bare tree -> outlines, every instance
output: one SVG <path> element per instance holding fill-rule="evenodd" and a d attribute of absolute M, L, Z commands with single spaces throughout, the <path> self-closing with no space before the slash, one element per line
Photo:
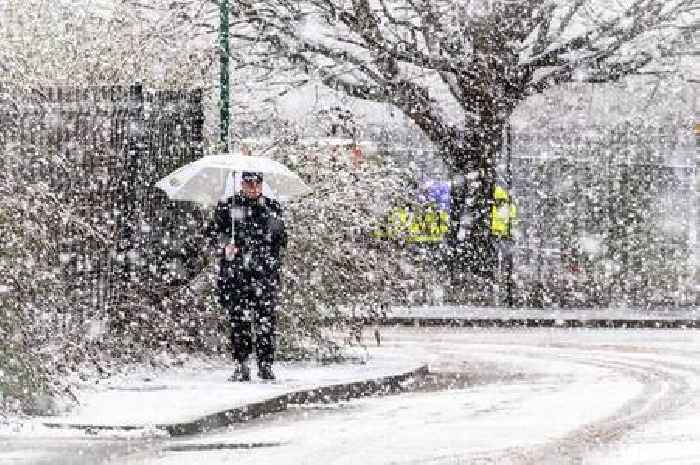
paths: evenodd
<path fill-rule="evenodd" d="M 455 192 L 454 220 L 462 216 L 471 220 L 471 230 L 455 261 L 473 264 L 476 269 L 489 270 L 488 214 L 496 162 L 502 143 L 502 134 L 515 107 L 530 95 L 570 81 L 599 82 L 613 81 L 633 73 L 665 73 L 679 46 L 697 31 L 697 4 L 691 0 L 544 0 L 244 0 L 231 2 L 232 65 L 239 73 L 246 69 L 244 94 L 282 92 L 308 82 L 320 82 L 351 97 L 388 104 L 402 111 L 440 150 L 455 179 L 464 181 Z M 167 74 L 175 82 L 186 80 L 214 91 L 218 2 L 213 0 L 151 1 L 123 0 L 114 4 L 109 13 L 92 12 L 104 32 L 118 35 L 118 43 L 95 39 L 95 58 L 118 50 L 123 60 L 110 57 L 108 70 L 99 58 L 84 70 L 100 70 L 97 81 L 113 74 L 121 76 L 126 68 L 132 76 Z"/>
<path fill-rule="evenodd" d="M 390 104 L 402 111 L 440 150 L 443 158 L 463 187 L 455 192 L 454 220 L 462 216 L 471 219 L 471 228 L 464 247 L 458 249 L 456 262 L 471 263 L 478 270 L 489 272 L 488 213 L 495 175 L 496 160 L 502 148 L 503 132 L 515 107 L 530 95 L 570 81 L 609 82 L 636 73 L 664 73 L 677 50 L 697 29 L 697 4 L 691 0 L 555 0 L 245 0 L 232 3 L 231 35 L 237 66 L 252 67 L 270 74 L 296 70 L 296 85 L 317 80 L 354 98 Z M 190 9 L 205 2 L 182 2 L 172 8 Z M 215 33 L 212 21 L 202 29 Z M 215 13 L 216 2 L 211 2 L 209 11 Z M 461 122 L 454 125 L 455 113 Z"/>

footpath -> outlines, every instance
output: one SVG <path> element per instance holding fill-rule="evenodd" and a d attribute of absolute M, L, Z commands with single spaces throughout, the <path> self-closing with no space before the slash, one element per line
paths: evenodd
<path fill-rule="evenodd" d="M 355 353 L 361 353 L 348 362 L 324 365 L 314 362 L 279 362 L 273 367 L 278 380 L 271 382 L 257 380 L 254 363 L 252 369 L 253 380 L 249 382 L 235 383 L 227 380 L 232 371 L 231 364 L 225 361 L 188 360 L 181 365 L 158 369 L 141 369 L 92 384 L 85 384 L 79 387 L 76 393 L 78 403 L 69 411 L 57 416 L 32 418 L 21 427 L 29 434 L 30 430 L 57 435 L 71 431 L 82 430 L 87 434 L 111 433 L 140 435 L 165 434 L 176 436 L 198 433 L 244 421 L 302 404 L 335 402 L 400 389 L 402 384 L 427 373 L 428 367 L 413 358 L 402 358 L 379 347 L 364 349 L 356 347 Z"/>
<path fill-rule="evenodd" d="M 71 409 L 55 416 L 33 417 L 10 424 L 0 424 L 0 440 L 4 437 L 32 436 L 38 434 L 56 436 L 79 433 L 98 436 L 102 433 L 125 435 L 162 435 L 176 436 L 199 433 L 245 421 L 303 404 L 322 404 L 387 392 L 396 392 L 416 380 L 429 375 L 427 363 L 433 360 L 430 354 L 415 353 L 405 354 L 386 344 L 376 347 L 370 329 L 366 328 L 364 338 L 368 348 L 360 350 L 355 345 L 352 361 L 325 365 L 317 363 L 283 362 L 275 363 L 276 382 L 257 381 L 253 367 L 253 382 L 233 383 L 227 380 L 233 370 L 230 362 L 192 359 L 164 368 L 139 368 L 127 373 L 81 384 L 75 393 L 77 402 Z M 384 320 L 374 321 L 380 325 L 447 326 L 585 326 L 608 327 L 700 328 L 700 308 L 670 309 L 544 309 L 456 306 L 395 307 L 391 308 Z"/>

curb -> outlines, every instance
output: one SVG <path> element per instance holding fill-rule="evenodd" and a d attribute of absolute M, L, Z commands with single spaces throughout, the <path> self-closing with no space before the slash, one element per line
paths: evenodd
<path fill-rule="evenodd" d="M 590 328 L 637 328 L 660 329 L 680 328 L 684 329 L 695 328 L 700 328 L 700 319 L 682 319 L 648 318 L 642 319 L 628 318 L 561 318 L 553 317 L 531 318 L 506 317 L 502 318 L 447 317 L 441 318 L 409 317 L 394 317 L 381 321 L 380 326 L 421 326 L 484 327 L 552 327 L 575 328 L 581 327 Z"/>
<path fill-rule="evenodd" d="M 464 305 L 453 304 L 394 306 L 384 309 L 380 315 L 364 313 L 347 317 L 356 323 L 383 326 L 417 326 L 520 327 L 647 328 L 651 329 L 682 328 L 700 328 L 700 306 L 660 306 L 640 307 L 636 306 L 590 307 L 581 306 L 549 307 L 540 308 L 523 306 Z"/>
<path fill-rule="evenodd" d="M 404 383 L 412 378 L 422 377 L 428 374 L 429 370 L 427 365 L 423 365 L 415 369 L 404 373 L 368 380 L 324 386 L 282 394 L 265 400 L 244 405 L 208 415 L 188 422 L 169 424 L 143 425 L 138 426 L 98 425 L 42 422 L 44 427 L 85 430 L 87 434 L 99 431 L 127 431 L 142 430 L 146 428 L 153 428 L 167 432 L 172 437 L 182 436 L 205 432 L 210 430 L 248 421 L 269 414 L 285 411 L 291 406 L 307 403 L 330 403 L 364 397 L 378 393 L 400 392 Z"/>

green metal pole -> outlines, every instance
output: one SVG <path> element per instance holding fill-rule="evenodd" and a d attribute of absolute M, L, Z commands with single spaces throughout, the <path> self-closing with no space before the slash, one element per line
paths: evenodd
<path fill-rule="evenodd" d="M 509 213 L 509 229 L 511 244 L 510 250 L 506 258 L 506 302 L 508 307 L 513 307 L 513 273 L 514 259 L 513 255 L 515 250 L 515 242 L 512 236 L 512 220 L 510 217 L 510 210 Z M 508 193 L 510 197 L 510 202 L 513 202 L 512 175 L 512 127 L 509 119 L 506 125 L 506 181 Z"/>
<path fill-rule="evenodd" d="M 220 59 L 220 140 L 223 152 L 228 154 L 229 148 L 228 136 L 229 130 L 229 29 L 229 0 L 220 0 L 220 22 L 219 37 Z"/>

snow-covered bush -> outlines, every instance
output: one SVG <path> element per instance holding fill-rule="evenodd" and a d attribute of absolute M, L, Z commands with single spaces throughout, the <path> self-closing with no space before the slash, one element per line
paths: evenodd
<path fill-rule="evenodd" d="M 55 225 L 67 218 L 61 204 L 40 184 L 32 184 L 13 176 L 13 168 L 18 167 L 10 161 L 15 154 L 2 151 L 4 169 L 0 170 L 0 235 L 3 239 L 0 243 L 0 391 L 2 395 L 0 410 L 19 408 L 23 410 L 34 408 L 38 398 L 44 394 L 58 391 L 60 386 L 49 383 L 49 376 L 69 363 L 62 349 L 48 355 L 42 352 L 50 338 L 65 336 L 66 327 L 67 305 L 66 294 L 67 286 L 58 268 L 55 251 L 57 246 Z"/>
<path fill-rule="evenodd" d="M 637 305 L 667 305 L 679 302 L 692 272 L 688 247 L 691 228 L 688 201 L 690 182 L 684 173 L 689 167 L 668 161 L 668 156 L 681 151 L 686 137 L 679 135 L 686 123 L 672 120 L 662 127 L 635 119 L 611 127 L 593 128 L 586 133 L 557 139 L 553 134 L 542 135 L 537 146 L 520 145 L 525 155 L 535 155 L 536 161 L 526 160 L 532 170 L 520 174 L 518 195 L 529 244 L 537 243 L 536 256 L 548 247 L 560 250 L 556 265 L 545 266 L 538 277 L 538 264 L 523 262 L 520 268 L 521 295 L 531 291 L 537 281 L 543 282 L 538 299 L 540 306 L 548 298 L 564 305 L 603 305 L 623 303 Z M 550 266 L 555 266 L 554 275 L 548 275 Z M 535 147 L 539 153 L 529 153 Z"/>

